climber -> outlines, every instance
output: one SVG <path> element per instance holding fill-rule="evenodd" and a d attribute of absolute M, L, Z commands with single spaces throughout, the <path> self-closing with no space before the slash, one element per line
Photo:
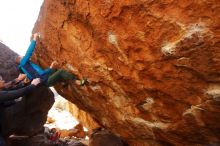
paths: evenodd
<path fill-rule="evenodd" d="M 40 79 L 38 78 L 36 79 L 34 79 L 31 83 L 30 85 L 20 89 L 7 91 L 1 90 L 0 93 L 0 104 L 1 104 L 8 101 L 13 100 L 20 97 L 21 96 L 25 95 L 26 94 L 35 89 L 36 86 L 40 83 Z M 2 80 L 0 80 L 0 90 L 4 85 L 4 81 Z"/>
<path fill-rule="evenodd" d="M 16 58 L 16 63 L 20 64 L 19 65 L 19 68 L 22 72 L 26 74 L 29 79 L 31 80 L 34 78 L 40 78 L 43 84 L 44 84 L 50 87 L 51 86 L 52 86 L 59 81 L 63 80 L 67 81 L 70 80 L 74 80 L 76 84 L 83 86 L 86 82 L 86 80 L 84 79 L 80 80 L 74 75 L 62 69 L 55 69 L 54 67 L 57 63 L 56 61 L 52 62 L 50 68 L 43 70 L 42 68 L 35 64 L 30 61 L 30 59 L 34 51 L 36 44 L 37 38 L 40 36 L 38 35 L 40 34 L 37 33 L 33 34 L 33 39 L 24 57 L 19 56 L 17 57 Z"/>

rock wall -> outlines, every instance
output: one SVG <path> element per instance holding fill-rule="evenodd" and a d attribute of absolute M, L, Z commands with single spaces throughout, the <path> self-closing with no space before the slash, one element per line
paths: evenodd
<path fill-rule="evenodd" d="M 84 127 L 88 130 L 88 133 L 90 133 L 95 129 L 99 127 L 100 127 L 100 125 L 94 121 L 92 117 L 87 113 L 84 111 L 80 109 L 74 104 L 70 102 L 62 97 L 58 96 L 57 97 L 55 96 L 56 101 L 51 109 L 51 114 L 49 110 L 48 118 L 49 116 L 49 120 L 46 121 L 51 124 L 48 125 L 55 125 L 53 126 L 47 126 L 49 127 L 53 127 L 56 125 L 62 125 L 58 123 L 60 122 L 64 123 L 68 121 L 69 121 L 68 123 L 71 124 L 71 125 L 70 125 L 63 127 L 58 126 L 57 128 L 66 129 L 67 128 L 76 129 L 73 127 L 69 127 L 75 123 L 73 122 L 72 124 L 69 122 L 71 121 L 67 120 L 73 117 L 75 117 L 73 118 L 79 122 L 76 122 L 75 124 L 80 123 L 82 123 Z M 62 113 L 66 115 L 66 116 L 62 116 L 64 115 L 61 116 L 66 118 L 61 120 L 59 116 L 54 116 L 57 114 L 62 114 Z M 71 115 L 72 116 L 68 115 L 67 117 L 66 113 L 67 112 L 69 112 Z M 49 122 L 50 121 L 52 122 Z"/>
<path fill-rule="evenodd" d="M 21 135 L 27 135 L 32 136 L 39 132 L 42 132 L 44 123 L 46 122 L 47 117 L 47 113 L 52 106 L 54 101 L 53 94 L 50 90 L 44 87 L 40 87 L 40 88 L 24 97 L 23 100 L 12 106 L 2 109 L 5 111 L 1 111 L 2 117 L 2 126 L 1 124 L 3 135 L 6 137 L 12 134 Z M 17 66 L 15 63 L 15 57 L 17 54 L 12 51 L 6 46 L 0 43 L 0 75 L 6 80 L 11 80 L 17 77 L 18 73 Z"/>
<path fill-rule="evenodd" d="M 10 81 L 10 79 L 13 79 L 17 77 L 18 76 L 18 72 L 17 65 L 15 63 L 15 58 L 17 55 L 16 53 L 11 50 L 5 45 L 0 42 L 0 68 L 1 66 L 0 70 L 0 74 L 5 81 Z"/>
<path fill-rule="evenodd" d="M 84 127 L 88 129 L 88 133 L 91 133 L 93 129 L 95 129 L 101 126 L 96 122 L 94 120 L 88 113 L 78 108 L 76 105 L 69 102 L 67 108 L 68 110 L 73 116 L 74 117 L 81 123 L 82 123 Z"/>
<path fill-rule="evenodd" d="M 35 56 L 35 61 L 46 67 L 54 60 L 58 61 L 61 67 L 79 76 L 88 78 L 89 84 L 85 87 L 78 87 L 72 83 L 68 88 L 56 87 L 60 94 L 88 113 L 101 125 L 109 129 L 114 133 L 123 137 L 132 145 L 142 146 L 181 145 L 193 145 L 220 144 L 220 102 L 219 98 L 220 92 L 220 48 L 220 0 L 205 1 L 197 0 L 159 0 L 155 1 L 147 0 L 45 0 L 33 31 L 40 32 L 41 36 Z"/>

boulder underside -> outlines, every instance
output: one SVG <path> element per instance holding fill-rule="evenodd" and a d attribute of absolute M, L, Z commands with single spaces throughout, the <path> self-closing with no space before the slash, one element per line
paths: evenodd
<path fill-rule="evenodd" d="M 70 83 L 67 89 L 58 85 L 56 88 L 60 94 L 88 113 L 101 125 L 109 129 L 114 133 L 122 137 L 131 145 L 155 146 L 166 145 L 191 145 L 220 144 L 220 83 L 220 16 L 220 0 L 202 1 L 172 0 L 149 1 L 145 0 L 128 0 L 124 1 L 118 0 L 45 0 L 33 32 L 40 32 L 41 37 L 37 44 L 37 48 L 34 60 L 45 68 L 54 60 L 58 60 L 60 67 L 77 75 L 81 78 L 86 77 L 89 83 L 83 88 Z"/>

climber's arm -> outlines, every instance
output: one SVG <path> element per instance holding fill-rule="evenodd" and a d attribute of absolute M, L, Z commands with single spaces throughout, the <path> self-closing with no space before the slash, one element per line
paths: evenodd
<path fill-rule="evenodd" d="M 35 85 L 30 85 L 21 89 L 8 91 L 0 91 L 0 103 L 2 103 L 8 101 L 13 100 L 17 98 L 26 94 L 31 91 L 35 88 Z"/>
<path fill-rule="evenodd" d="M 38 78 L 39 79 L 34 79 L 31 83 L 31 85 L 25 87 L 17 90 L 5 91 L 0 91 L 0 103 L 4 103 L 3 102 L 15 99 L 28 93 L 33 90 L 34 90 L 34 89 L 36 86 L 37 85 L 40 83 L 40 79 Z"/>
<path fill-rule="evenodd" d="M 44 70 L 44 74 L 48 74 L 49 72 L 49 74 L 53 72 L 55 72 L 56 69 L 58 65 L 58 62 L 57 61 L 53 61 L 50 66 L 50 67 Z"/>
<path fill-rule="evenodd" d="M 31 57 L 35 49 L 37 37 L 39 36 L 36 32 L 33 36 L 33 38 L 28 48 L 24 57 L 22 58 L 21 63 L 21 64 L 25 64 L 28 60 L 29 62 L 29 60 Z"/>
<path fill-rule="evenodd" d="M 35 48 L 36 42 L 35 40 L 32 40 L 30 45 L 29 46 L 27 51 L 24 57 L 22 58 L 21 63 L 22 64 L 26 64 L 24 63 L 28 62 L 32 55 Z"/>
<path fill-rule="evenodd" d="M 54 69 L 48 68 L 44 70 L 44 74 L 50 74 L 54 72 Z"/>

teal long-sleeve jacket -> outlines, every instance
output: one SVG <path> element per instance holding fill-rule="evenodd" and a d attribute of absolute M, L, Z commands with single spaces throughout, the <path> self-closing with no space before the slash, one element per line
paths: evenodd
<path fill-rule="evenodd" d="M 28 48 L 25 55 L 22 59 L 19 65 L 19 69 L 23 71 L 22 72 L 26 74 L 29 79 L 31 80 L 35 78 L 39 78 L 41 76 L 50 72 L 51 72 L 51 69 L 50 68 L 43 70 L 42 68 L 30 61 L 30 59 L 35 49 L 36 43 L 36 41 L 34 40 L 32 40 L 31 43 Z"/>

